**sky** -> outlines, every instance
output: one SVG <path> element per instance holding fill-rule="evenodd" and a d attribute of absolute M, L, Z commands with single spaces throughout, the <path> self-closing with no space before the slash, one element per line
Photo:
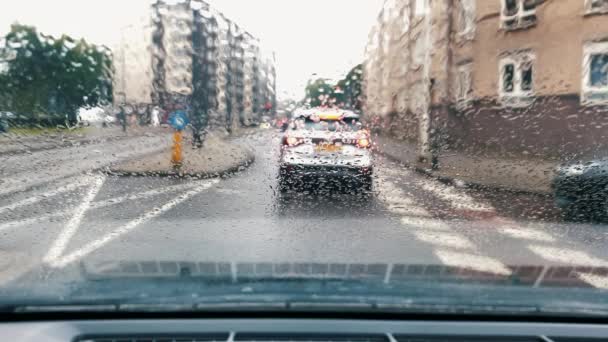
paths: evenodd
<path fill-rule="evenodd" d="M 364 50 L 370 28 L 381 8 L 383 0 L 207 0 L 211 5 L 261 40 L 264 47 L 276 52 L 277 88 L 280 97 L 303 98 L 304 87 L 308 79 L 314 77 L 337 79 L 344 75 L 354 66 L 363 61 Z M 65 33 L 75 37 L 82 37 L 94 43 L 112 46 L 120 40 L 120 28 L 130 24 L 144 22 L 148 14 L 146 10 L 149 0 L 4 0 L 0 14 L 0 34 L 5 34 L 14 21 L 38 27 L 44 33 L 55 35 Z"/>

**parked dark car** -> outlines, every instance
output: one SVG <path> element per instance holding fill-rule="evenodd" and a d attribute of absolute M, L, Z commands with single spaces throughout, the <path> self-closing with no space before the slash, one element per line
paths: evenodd
<path fill-rule="evenodd" d="M 567 217 L 571 219 L 579 219 L 588 218 L 605 220 L 608 216 L 608 156 L 602 156 L 594 155 L 586 158 L 580 158 L 579 160 L 564 164 L 557 168 L 552 186 L 554 193 L 556 205 L 562 209 Z"/>

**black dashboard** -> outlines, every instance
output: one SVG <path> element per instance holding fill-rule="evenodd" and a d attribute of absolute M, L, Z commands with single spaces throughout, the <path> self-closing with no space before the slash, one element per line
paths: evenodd
<path fill-rule="evenodd" d="M 596 324 L 502 322 L 470 321 L 443 321 L 417 320 L 413 321 L 393 320 L 321 319 L 279 319 L 151 319 L 44 321 L 12 322 L 0 323 L 0 341 L 62 341 L 95 342 L 166 342 L 170 341 L 225 342 L 280 342 L 287 341 L 336 342 L 529 342 L 593 342 L 608 341 L 608 325 Z"/>

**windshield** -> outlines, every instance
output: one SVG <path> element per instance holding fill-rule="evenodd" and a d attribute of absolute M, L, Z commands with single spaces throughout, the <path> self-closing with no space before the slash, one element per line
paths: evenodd
<path fill-rule="evenodd" d="M 58 0 L 48 1 L 4 0 L 0 14 L 0 311 L 19 312 L 23 307 L 156 304 L 193 310 L 219 304 L 228 309 L 246 303 L 297 311 L 297 302 L 313 302 L 331 311 L 388 310 L 470 314 L 488 312 L 521 315 L 608 315 L 608 1 L 578 0 L 535 1 L 517 0 Z"/>

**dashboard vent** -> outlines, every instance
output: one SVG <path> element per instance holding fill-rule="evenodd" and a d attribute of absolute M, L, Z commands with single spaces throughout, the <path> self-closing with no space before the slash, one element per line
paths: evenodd
<path fill-rule="evenodd" d="M 460 336 L 456 335 L 438 336 L 418 336 L 396 335 L 394 337 L 397 342 L 545 342 L 547 341 L 539 337 L 516 337 L 494 336 Z"/>
<path fill-rule="evenodd" d="M 147 335 L 144 334 L 140 335 L 127 335 L 105 336 L 87 336 L 77 339 L 78 342 L 225 342 L 228 338 L 229 334 L 221 335 L 222 334 L 212 335 L 207 334 L 201 335 L 164 335 L 160 334 L 152 335 Z"/>
<path fill-rule="evenodd" d="M 388 338 L 384 335 L 362 335 L 358 334 L 354 335 L 346 335 L 340 334 L 336 335 L 320 334 L 312 334 L 308 333 L 302 334 L 293 333 L 283 334 L 244 333 L 237 333 L 234 339 L 235 342 L 295 342 L 293 341 L 302 342 L 335 342 L 389 342 Z"/>

